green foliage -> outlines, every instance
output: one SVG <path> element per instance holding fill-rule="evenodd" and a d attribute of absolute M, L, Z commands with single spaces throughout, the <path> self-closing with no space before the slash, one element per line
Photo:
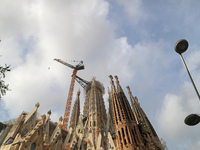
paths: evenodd
<path fill-rule="evenodd" d="M 10 71 L 10 66 L 4 65 L 6 66 L 0 66 L 0 100 L 2 97 L 3 96 L 7 93 L 5 92 L 9 90 L 8 86 L 10 86 L 8 84 L 6 85 L 3 79 L 4 77 L 5 79 L 5 73 L 8 71 Z"/>

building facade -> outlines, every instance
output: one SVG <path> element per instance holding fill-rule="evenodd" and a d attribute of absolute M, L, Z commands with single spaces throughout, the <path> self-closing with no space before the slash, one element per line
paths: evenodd
<path fill-rule="evenodd" d="M 94 78 L 87 85 L 85 89 L 85 101 L 83 109 L 83 116 L 80 112 L 80 91 L 77 92 L 77 96 L 75 100 L 70 121 L 69 129 L 66 131 L 62 129 L 62 117 L 60 118 L 58 123 L 50 121 L 51 110 L 47 114 L 40 117 L 42 118 L 37 118 L 37 112 L 39 107 L 39 103 L 36 104 L 34 109 L 29 113 L 22 113 L 14 122 L 0 123 L 0 150 L 162 150 L 164 149 L 153 127 L 148 118 L 140 106 L 137 97 L 134 97 L 131 92 L 129 87 L 127 87 L 130 98 L 131 105 L 126 97 L 120 84 L 117 76 L 115 76 L 116 86 L 115 86 L 112 75 L 110 76 L 111 82 L 111 87 L 108 91 L 109 108 L 107 114 L 103 97 L 105 90 L 103 84 L 98 81 Z"/>

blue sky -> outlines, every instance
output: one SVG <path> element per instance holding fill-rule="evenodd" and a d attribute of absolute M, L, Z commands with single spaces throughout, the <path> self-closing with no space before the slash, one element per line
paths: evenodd
<path fill-rule="evenodd" d="M 85 70 L 78 72 L 78 76 L 90 81 L 93 76 L 98 80 L 103 83 L 106 89 L 110 85 L 108 75 L 118 75 L 120 83 L 125 93 L 128 97 L 126 86 L 130 85 L 133 95 L 138 97 L 140 103 L 156 130 L 158 135 L 166 141 L 169 150 L 197 150 L 200 146 L 200 133 L 198 125 L 194 127 L 186 126 L 183 122 L 186 116 L 192 113 L 199 113 L 200 108 L 200 104 L 184 67 L 179 56 L 174 50 L 175 43 L 180 39 L 187 39 L 189 43 L 189 48 L 183 55 L 198 89 L 200 81 L 200 46 L 199 42 L 200 28 L 200 12 L 199 8 L 200 2 L 196 0 L 191 1 L 187 0 L 131 0 L 96 0 L 70 1 L 66 0 L 56 1 L 44 1 L 34 0 L 30 1 L 22 0 L 15 2 L 4 0 L 0 0 L 0 36 L 2 41 L 0 45 L 1 58 L 0 63 L 11 65 L 12 71 L 8 73 L 5 80 L 10 86 L 11 91 L 0 101 L 0 121 L 6 121 L 10 119 L 17 118 L 22 111 L 30 112 L 33 108 L 36 102 L 40 102 L 39 114 L 46 114 L 50 108 L 52 111 L 51 119 L 58 122 L 58 118 L 64 114 L 65 105 L 71 78 L 72 70 L 54 61 L 53 58 L 59 58 L 65 61 L 74 60 L 84 60 Z M 84 99 L 84 93 L 81 89 L 81 110 L 83 109 Z M 76 82 L 74 93 L 74 100 L 77 91 L 80 87 Z M 107 92 L 104 96 L 106 106 L 108 109 L 107 96 Z"/>

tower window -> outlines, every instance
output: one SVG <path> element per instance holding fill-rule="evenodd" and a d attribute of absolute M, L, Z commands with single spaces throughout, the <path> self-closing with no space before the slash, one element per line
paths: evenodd
<path fill-rule="evenodd" d="M 8 145 L 13 143 L 14 139 L 13 137 L 9 137 L 9 138 L 5 143 L 4 145 Z"/>
<path fill-rule="evenodd" d="M 22 137 L 26 135 L 28 132 L 27 128 L 26 130 L 25 128 L 22 133 Z"/>
<path fill-rule="evenodd" d="M 124 129 L 122 127 L 122 134 L 124 138 L 125 136 Z M 125 146 L 127 143 L 127 142 L 125 138 L 124 139 Z"/>
<path fill-rule="evenodd" d="M 128 142 L 131 143 L 130 140 L 128 130 L 126 125 L 125 129 L 126 135 L 127 133 Z"/>
<path fill-rule="evenodd" d="M 36 148 L 36 144 L 34 143 L 32 143 L 31 148 L 30 150 L 35 150 Z"/>
<path fill-rule="evenodd" d="M 103 135 L 106 136 L 106 134 L 107 133 L 103 132 Z"/>
<path fill-rule="evenodd" d="M 121 142 L 121 135 L 119 130 L 118 133 L 120 140 Z"/>
<path fill-rule="evenodd" d="M 96 126 L 96 122 L 94 120 L 94 126 Z"/>
<path fill-rule="evenodd" d="M 93 116 L 93 119 L 96 119 L 95 113 Z"/>
<path fill-rule="evenodd" d="M 94 144 L 96 144 L 96 138 L 94 138 Z"/>
<path fill-rule="evenodd" d="M 125 129 L 121 128 L 122 129 L 122 133 L 123 137 L 125 137 L 124 130 Z"/>
<path fill-rule="evenodd" d="M 5 129 L 2 129 L 0 132 L 0 137 L 1 135 Z"/>

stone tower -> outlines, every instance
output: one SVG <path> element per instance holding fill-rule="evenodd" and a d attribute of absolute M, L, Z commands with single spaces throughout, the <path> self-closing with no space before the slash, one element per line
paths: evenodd
<path fill-rule="evenodd" d="M 108 95 L 109 95 L 108 99 L 109 105 L 108 118 L 110 117 L 109 121 L 108 119 L 107 121 L 108 125 L 107 126 L 108 131 L 111 133 L 112 137 L 115 137 L 115 132 L 113 120 L 113 116 L 112 103 L 112 98 L 110 89 L 108 87 Z"/>
<path fill-rule="evenodd" d="M 86 95 L 84 107 L 83 116 L 88 118 L 88 124 L 86 129 L 85 130 L 87 137 L 88 135 L 88 140 L 92 143 L 90 148 L 86 148 L 89 149 L 93 149 L 94 146 L 94 150 L 95 149 L 100 146 L 106 149 L 107 145 L 107 139 L 105 130 L 107 117 L 103 97 L 104 92 L 104 88 L 102 84 L 98 81 L 95 80 L 95 78 L 93 78 L 89 85 L 87 87 L 86 91 Z"/>
<path fill-rule="evenodd" d="M 119 83 L 118 78 L 119 77 L 115 76 L 116 80 L 117 88 L 116 90 L 113 80 L 113 78 L 110 74 L 111 84 L 111 89 L 112 103 L 113 117 L 113 121 L 115 125 L 115 132 L 117 137 L 118 145 L 119 150 L 144 150 L 146 149 L 144 143 L 139 129 L 135 118 L 133 112 L 125 95 Z"/>
<path fill-rule="evenodd" d="M 80 90 L 78 90 L 77 95 L 73 108 L 70 122 L 70 126 L 74 127 L 73 128 L 77 126 L 78 121 L 80 114 L 80 96 L 79 98 L 80 94 Z"/>
<path fill-rule="evenodd" d="M 133 111 L 133 113 L 136 119 L 136 121 L 140 129 L 141 133 L 142 134 L 146 145 L 148 145 L 149 148 L 156 149 L 162 149 L 162 145 L 153 127 L 148 118 L 143 110 L 140 106 L 140 104 L 137 97 L 133 97 L 132 93 L 129 86 L 127 86 L 128 92 L 130 96 L 131 103 Z"/>

